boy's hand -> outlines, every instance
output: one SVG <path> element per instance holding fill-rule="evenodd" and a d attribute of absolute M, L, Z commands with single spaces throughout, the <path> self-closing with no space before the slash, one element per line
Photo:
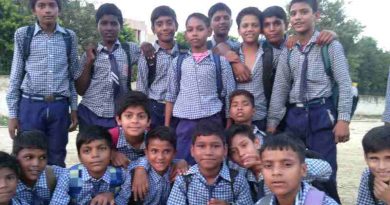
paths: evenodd
<path fill-rule="evenodd" d="M 139 200 L 137 199 L 144 200 L 148 192 L 149 186 L 148 176 L 145 169 L 142 167 L 137 167 L 134 172 L 132 188 L 132 191 L 134 195 L 134 200 L 137 201 Z"/>
<path fill-rule="evenodd" d="M 88 44 L 86 49 L 87 63 L 88 65 L 92 65 L 94 62 L 96 58 L 96 45 L 91 43 L 89 44 Z"/>
<path fill-rule="evenodd" d="M 172 168 L 173 168 L 170 174 L 170 181 L 173 182 L 174 182 L 177 176 L 180 175 L 185 174 L 188 170 L 189 169 L 188 164 L 185 160 L 184 161 L 183 159 L 179 161 L 175 164 L 174 164 Z"/>
<path fill-rule="evenodd" d="M 245 168 L 250 169 L 253 171 L 257 172 L 255 173 L 260 173 L 262 168 L 262 164 L 260 158 L 258 154 L 246 154 L 240 159 L 243 160 L 243 164 Z"/>
<path fill-rule="evenodd" d="M 233 63 L 232 66 L 232 68 L 234 75 L 236 81 L 241 83 L 248 82 L 251 80 L 251 73 L 249 69 L 242 63 Z"/>
<path fill-rule="evenodd" d="M 105 192 L 107 193 L 101 193 L 97 195 L 91 200 L 90 205 L 114 205 L 115 203 L 115 201 L 113 193 L 109 192 Z"/>
<path fill-rule="evenodd" d="M 324 45 L 329 44 L 334 40 L 337 38 L 337 34 L 335 32 L 328 30 L 323 30 L 323 32 L 322 30 L 316 40 L 316 44 L 320 45 Z"/>
<path fill-rule="evenodd" d="M 151 43 L 147 42 L 143 42 L 140 47 L 142 52 L 144 55 L 146 59 L 151 59 L 155 58 L 155 49 Z"/>
<path fill-rule="evenodd" d="M 19 123 L 17 118 L 13 118 L 11 119 L 12 118 L 8 119 L 8 126 L 9 134 L 12 140 L 13 139 L 14 139 L 16 135 L 20 128 Z"/>
<path fill-rule="evenodd" d="M 222 42 L 218 44 L 212 49 L 212 53 L 213 52 L 219 55 L 224 56 L 230 51 L 231 51 L 231 50 L 230 46 L 226 43 L 224 42 Z"/>
<path fill-rule="evenodd" d="M 209 205 L 228 205 L 228 203 L 226 201 L 220 200 L 213 198 L 206 204 Z"/>
<path fill-rule="evenodd" d="M 118 166 L 122 167 L 126 169 L 130 163 L 130 161 L 124 154 L 119 152 L 115 150 L 112 150 L 111 153 L 111 162 L 113 166 Z"/>
<path fill-rule="evenodd" d="M 390 185 L 386 183 L 381 180 L 377 179 L 375 179 L 374 182 L 374 193 L 375 197 L 383 201 L 387 204 L 390 204 Z"/>
<path fill-rule="evenodd" d="M 343 143 L 349 141 L 350 132 L 349 131 L 349 122 L 347 122 L 342 120 L 338 120 L 333 130 L 333 132 L 335 136 L 335 143 Z"/>
<path fill-rule="evenodd" d="M 289 50 L 293 48 L 295 46 L 298 41 L 298 37 L 295 35 L 290 35 L 287 40 L 286 42 L 286 46 Z"/>
<path fill-rule="evenodd" d="M 70 116 L 71 120 L 71 124 L 68 130 L 70 132 L 75 131 L 77 127 L 78 123 L 78 119 L 77 112 L 76 110 L 72 110 Z"/>

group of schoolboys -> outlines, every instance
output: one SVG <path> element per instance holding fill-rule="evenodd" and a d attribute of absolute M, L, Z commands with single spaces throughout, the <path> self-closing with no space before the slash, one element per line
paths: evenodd
<path fill-rule="evenodd" d="M 88 47 L 82 57 L 80 67 L 77 57 L 77 38 L 73 32 L 58 25 L 56 20 L 61 7 L 60 0 L 30 0 L 30 5 L 37 18 L 37 24 L 18 29 L 15 34 L 15 50 L 7 99 L 10 112 L 9 129 L 14 142 L 12 156 L 0 152 L 0 204 L 240 204 L 337 204 L 338 199 L 335 179 L 337 167 L 336 158 L 336 143 L 348 141 L 351 112 L 351 82 L 348 71 L 348 65 L 341 46 L 332 32 L 316 32 L 314 23 L 319 16 L 317 2 L 313 0 L 292 0 L 289 7 L 290 18 L 295 37 L 286 39 L 287 17 L 283 9 L 277 6 L 269 7 L 263 13 L 254 7 L 245 8 L 237 16 L 238 31 L 243 40 L 241 44 L 230 39 L 228 35 L 231 25 L 231 11 L 224 3 L 217 3 L 210 8 L 208 16 L 195 12 L 187 18 L 185 36 L 190 49 L 185 50 L 173 40 L 178 27 L 175 11 L 166 6 L 157 7 L 151 14 L 152 29 L 158 39 L 154 45 L 143 43 L 140 50 L 136 44 L 119 42 L 118 37 L 123 21 L 121 12 L 114 4 L 103 4 L 96 12 L 96 23 L 103 42 Z M 390 139 L 388 127 L 379 127 L 369 131 L 362 141 L 368 168 L 363 174 L 357 204 L 390 204 Z M 66 150 L 68 128 L 73 131 L 78 123 L 80 129 L 76 143 L 80 163 L 64 170 Z M 130 91 L 131 66 L 138 63 L 137 91 Z M 323 181 L 333 199 L 309 184 L 315 181 Z M 325 43 L 330 60 L 332 76 L 328 74 L 322 58 Z M 304 159 L 308 152 L 305 147 L 318 153 L 321 159 Z M 339 93 L 337 106 L 331 99 L 335 83 Z M 77 108 L 77 94 L 84 96 Z M 292 45 L 291 50 L 286 47 L 288 39 Z M 283 129 L 291 132 L 274 134 Z M 206 40 L 214 32 L 211 42 Z M 193 166 L 186 171 L 187 163 Z M 72 111 L 68 118 L 69 104 Z M 266 136 L 265 130 L 274 135 Z M 224 133 L 223 126 L 230 128 Z M 265 39 L 258 39 L 264 33 Z"/>

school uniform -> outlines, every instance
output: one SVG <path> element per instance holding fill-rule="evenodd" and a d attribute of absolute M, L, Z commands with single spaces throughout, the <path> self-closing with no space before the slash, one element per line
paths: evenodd
<path fill-rule="evenodd" d="M 385 108 L 382 119 L 383 119 L 384 122 L 390 123 L 390 68 L 389 71 L 387 83 L 386 97 L 385 102 L 386 102 L 385 107 Z"/>
<path fill-rule="evenodd" d="M 100 179 L 96 179 L 89 175 L 88 171 L 84 165 L 80 164 L 72 167 L 66 172 L 57 184 L 57 188 L 51 201 L 50 205 L 66 204 L 89 205 L 91 201 L 97 194 L 109 192 L 113 193 L 115 198 L 115 204 L 120 205 L 126 205 L 131 194 L 131 182 L 129 172 L 122 168 L 115 168 L 111 166 L 108 166 L 104 174 Z"/>
<path fill-rule="evenodd" d="M 22 199 L 19 199 L 15 197 L 14 198 L 13 197 L 9 203 L 9 205 L 29 205 L 27 202 Z"/>
<path fill-rule="evenodd" d="M 298 136 L 302 136 L 303 140 L 308 148 L 321 154 L 331 165 L 334 172 L 331 178 L 335 181 L 337 168 L 336 153 L 336 145 L 334 139 L 333 129 L 338 120 L 350 121 L 352 104 L 351 85 L 351 81 L 348 69 L 348 64 L 343 51 L 342 45 L 337 41 L 333 41 L 329 46 L 329 54 L 331 61 L 331 67 L 334 78 L 339 87 L 338 114 L 336 118 L 336 109 L 331 99 L 333 82 L 326 73 L 323 63 L 320 46 L 314 44 L 320 32 L 316 31 L 302 52 L 299 41 L 291 52 L 285 47 L 280 55 L 273 89 L 267 122 L 267 127 L 276 127 L 283 118 L 285 113 L 286 115 L 286 129 Z M 286 102 L 290 103 L 286 113 Z"/>
<path fill-rule="evenodd" d="M 190 175 L 191 179 L 189 182 L 187 187 L 184 176 L 178 176 L 171 191 L 167 204 L 170 205 L 182 204 L 186 204 L 187 201 L 189 205 L 194 204 L 207 204 L 209 200 L 213 198 L 225 201 L 229 203 L 233 203 L 239 205 L 248 205 L 253 204 L 249 191 L 248 184 L 242 173 L 238 173 L 235 178 L 233 184 L 232 183 L 229 169 L 225 162 L 223 163 L 214 184 L 209 185 L 203 175 L 200 173 L 198 165 L 192 166 L 185 175 Z M 234 189 L 232 191 L 232 184 Z"/>
<path fill-rule="evenodd" d="M 296 195 L 294 205 L 311 205 L 314 203 L 307 202 L 307 197 L 310 190 L 315 188 L 305 182 L 302 182 L 298 194 Z M 262 201 L 266 199 L 263 198 L 261 199 L 255 204 L 258 205 L 266 205 L 264 204 L 271 205 L 277 205 L 279 204 L 274 194 L 272 194 L 271 197 L 271 199 L 269 203 L 265 203 Z M 323 198 L 321 205 L 338 205 L 338 203 L 336 202 L 331 198 L 326 195 Z"/>
<path fill-rule="evenodd" d="M 179 46 L 175 43 L 174 47 L 170 50 L 167 50 L 159 46 L 158 41 L 155 41 L 154 46 L 156 59 L 155 72 L 155 76 L 153 82 L 149 82 L 148 76 L 150 75 L 148 65 L 144 55 L 142 54 L 140 58 L 138 63 L 138 67 L 137 84 L 136 83 L 137 90 L 142 92 L 148 96 L 149 100 L 149 107 L 151 114 L 151 123 L 150 127 L 152 129 L 158 126 L 163 126 L 165 118 L 165 96 L 167 91 L 168 83 L 168 70 L 170 69 L 173 58 L 179 54 Z"/>
<path fill-rule="evenodd" d="M 148 161 L 147 164 L 148 168 L 146 170 L 148 177 L 149 187 L 148 192 L 143 201 L 141 202 L 145 205 L 153 205 L 157 204 L 160 205 L 165 205 L 167 202 L 170 192 L 171 188 L 170 175 L 172 168 L 172 166 L 168 167 L 167 171 L 162 175 L 158 174 Z M 133 163 L 128 167 L 129 173 L 133 173 L 137 165 Z"/>
<path fill-rule="evenodd" d="M 28 26 L 20 28 L 15 32 L 14 54 L 10 77 L 10 83 L 6 98 L 9 112 L 9 119 L 17 118 L 20 124 L 21 131 L 37 129 L 43 131 L 47 137 L 48 145 L 48 163 L 65 167 L 66 145 L 68 142 L 68 129 L 70 124 L 69 107 L 73 110 L 77 110 L 77 95 L 74 82 L 76 78 L 75 74 L 80 68 L 78 59 L 77 48 L 77 38 L 74 32 L 64 28 L 57 24 L 53 34 L 48 34 L 43 31 L 40 26 L 36 23 L 31 41 L 30 50 L 28 58 L 24 62 L 24 41 L 27 35 Z M 65 34 L 69 34 L 71 39 L 70 64 L 68 62 L 67 47 L 64 38 Z"/>
<path fill-rule="evenodd" d="M 369 168 L 366 168 L 363 172 L 361 177 L 358 194 L 356 205 L 386 205 L 386 203 L 378 199 L 376 199 L 374 194 L 373 190 L 369 190 L 371 186 L 373 189 L 373 185 L 370 185 L 370 177 L 373 177 L 371 172 L 370 172 Z"/>
<path fill-rule="evenodd" d="M 229 38 L 224 42 L 227 43 L 232 50 L 235 51 L 239 50 L 240 47 L 240 43 L 237 41 L 230 38 Z M 216 45 L 217 47 L 217 43 L 214 37 L 214 35 L 211 39 L 212 40 L 209 40 L 207 44 L 208 49 L 211 49 L 215 47 Z"/>
<path fill-rule="evenodd" d="M 168 80 L 169 84 L 166 96 L 166 101 L 174 103 L 173 112 L 173 117 L 180 119 L 176 129 L 177 139 L 177 153 L 176 158 L 180 159 L 184 159 L 190 164 L 196 163 L 190 155 L 191 138 L 196 127 L 200 121 L 205 121 L 209 123 L 222 125 L 222 120 L 220 112 L 222 112 L 223 102 L 219 99 L 217 90 L 217 79 L 216 68 L 211 51 L 209 51 L 207 56 L 198 63 L 194 59 L 190 51 L 183 60 L 181 67 L 181 72 L 180 83 L 178 80 L 177 58 L 174 59 L 169 74 Z M 222 57 L 220 58 L 222 81 L 223 86 L 221 96 L 226 103 L 225 113 L 227 118 L 229 117 L 229 95 L 235 88 L 235 84 L 231 67 L 226 59 Z"/>
<path fill-rule="evenodd" d="M 93 65 L 90 83 L 79 105 L 79 121 L 81 130 L 90 125 L 98 125 L 107 128 L 111 128 L 116 126 L 115 115 L 116 106 L 120 97 L 129 92 L 128 82 L 129 78 L 128 70 L 135 64 L 137 63 L 140 55 L 140 48 L 134 43 L 128 41 L 131 62 L 128 62 L 128 58 L 124 49 L 118 39 L 115 43 L 111 52 L 110 53 L 106 47 L 99 43 L 96 50 L 96 58 Z M 83 69 L 87 61 L 87 57 L 85 52 L 81 59 L 81 64 Z M 82 73 L 82 69 L 77 75 L 79 77 Z"/>
<path fill-rule="evenodd" d="M 122 128 L 120 128 L 118 142 L 116 146 L 117 151 L 125 155 L 130 161 L 134 161 L 141 157 L 142 157 L 146 154 L 144 153 L 145 147 L 145 142 L 142 143 L 140 147 L 141 148 L 136 148 L 129 144 L 126 139 L 125 134 Z"/>
<path fill-rule="evenodd" d="M 34 186 L 32 187 L 28 186 L 20 180 L 18 184 L 17 183 L 16 193 L 16 197 L 19 199 L 23 199 L 26 203 L 31 204 L 49 204 L 51 200 L 52 195 L 53 195 L 52 191 L 55 192 L 57 189 L 57 187 L 53 190 L 50 190 L 54 188 L 55 187 L 49 187 L 49 183 L 48 180 L 52 180 L 54 179 L 49 179 L 49 176 L 48 176 L 46 171 L 44 170 L 40 175 L 37 180 Z M 54 166 L 51 166 L 54 176 L 50 177 L 55 177 L 55 181 L 58 182 L 64 173 L 66 173 L 66 169 L 56 166 L 52 165 Z"/>

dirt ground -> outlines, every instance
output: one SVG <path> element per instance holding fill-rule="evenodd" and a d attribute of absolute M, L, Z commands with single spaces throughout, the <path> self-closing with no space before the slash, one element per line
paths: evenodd
<path fill-rule="evenodd" d="M 351 140 L 347 143 L 338 145 L 338 163 L 339 167 L 338 174 L 338 182 L 339 192 L 343 204 L 348 205 L 356 204 L 357 192 L 362 171 L 365 167 L 363 152 L 361 144 L 361 139 L 368 130 L 382 124 L 379 119 L 362 119 L 360 120 L 354 120 L 351 124 Z M 67 165 L 71 165 L 78 162 L 75 141 L 76 132 L 70 134 L 69 142 L 67 147 L 68 153 L 66 160 Z M 0 130 L 0 150 L 10 152 L 12 148 L 12 144 L 11 140 L 8 136 L 7 128 L 3 127 Z"/>

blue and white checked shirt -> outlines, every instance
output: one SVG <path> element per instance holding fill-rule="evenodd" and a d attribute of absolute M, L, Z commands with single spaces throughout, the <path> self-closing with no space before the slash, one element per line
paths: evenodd
<path fill-rule="evenodd" d="M 16 191 L 16 196 L 18 199 L 22 199 L 28 203 L 28 204 L 32 204 L 33 196 L 33 192 L 35 192 L 39 198 L 48 202 L 50 202 L 51 196 L 50 189 L 47 185 L 47 178 L 45 170 L 40 174 L 36 183 L 32 188 L 26 185 L 21 181 L 19 180 Z M 67 170 L 61 167 L 53 165 L 51 165 L 54 175 L 56 178 L 57 182 L 60 180 L 63 175 Z M 56 192 L 58 188 L 57 185 L 54 191 L 55 192 Z"/>
<path fill-rule="evenodd" d="M 137 89 L 137 90 L 142 92 L 146 94 L 151 99 L 158 101 L 164 101 L 167 90 L 168 84 L 168 71 L 171 67 L 172 62 L 173 58 L 179 54 L 179 49 L 178 44 L 175 44 L 171 51 L 167 51 L 159 46 L 158 41 L 154 45 L 155 51 L 156 49 L 155 55 L 157 59 L 156 65 L 156 69 L 155 78 L 149 89 L 148 82 L 149 68 L 146 61 L 145 56 L 142 54 L 138 62 Z"/>
<path fill-rule="evenodd" d="M 196 63 L 190 51 L 188 54 L 183 60 L 181 68 L 181 74 L 180 89 L 177 79 L 177 57 L 173 61 L 172 66 L 169 71 L 169 75 L 168 80 L 169 84 L 166 96 L 166 101 L 174 103 L 173 116 L 186 119 L 198 119 L 208 117 L 220 112 L 222 108 L 222 103 L 218 97 L 217 89 L 216 66 L 213 59 L 211 51 L 209 51 L 209 55 L 200 62 Z M 224 57 L 220 57 L 223 89 L 222 90 L 221 96 L 225 98 L 226 104 L 226 117 L 229 118 L 229 95 L 235 88 L 235 83 L 231 67 L 228 61 Z"/>
<path fill-rule="evenodd" d="M 14 51 L 10 79 L 10 83 L 7 95 L 7 102 L 10 118 L 18 118 L 19 106 L 19 102 L 21 98 L 21 94 L 24 93 L 39 95 L 60 95 L 69 98 L 70 105 L 72 110 L 77 110 L 77 95 L 74 80 L 77 79 L 75 75 L 80 69 L 77 50 L 77 39 L 76 34 L 72 31 L 67 29 L 71 36 L 72 42 L 70 56 L 71 62 L 68 66 L 68 59 L 65 41 L 63 35 L 67 31 L 57 24 L 54 33 L 49 35 L 42 31 L 41 27 L 36 23 L 33 37 L 31 41 L 30 54 L 24 64 L 23 57 L 23 41 L 27 34 L 27 26 L 17 29 L 14 36 Z"/>
<path fill-rule="evenodd" d="M 125 135 L 125 134 L 122 128 L 120 128 L 119 137 L 118 142 L 116 147 L 118 151 L 124 154 L 130 161 L 134 161 L 141 157 L 142 157 L 145 155 L 144 151 L 145 147 L 145 143 L 141 144 L 141 146 L 139 149 L 135 148 L 127 142 Z"/>
<path fill-rule="evenodd" d="M 110 77 L 111 73 L 111 66 L 108 54 L 102 51 L 107 50 L 103 45 L 99 43 L 97 49 L 97 55 L 94 64 L 93 72 L 89 86 L 82 98 L 81 103 L 93 112 L 100 117 L 111 118 L 115 116 L 114 91 L 113 87 L 113 83 Z M 130 42 L 127 43 L 130 45 L 130 56 L 131 60 L 130 67 L 128 62 L 127 57 L 125 50 L 121 48 L 121 43 L 117 40 L 115 44 L 120 47 L 111 53 L 115 56 L 116 61 L 118 65 L 120 86 L 125 90 L 130 90 L 127 86 L 128 76 L 128 69 L 138 62 L 140 54 L 140 50 L 137 44 Z M 87 59 L 85 52 L 81 59 L 81 64 L 83 69 Z M 82 70 L 77 75 L 78 78 L 81 74 Z"/>
<path fill-rule="evenodd" d="M 371 191 L 369 189 L 369 178 L 370 172 L 369 168 L 367 168 L 363 171 L 362 176 L 360 182 L 360 183 L 356 205 L 386 205 L 386 203 L 380 200 L 378 200 L 376 201 L 379 203 L 375 204 L 373 196 L 371 193 Z"/>
<path fill-rule="evenodd" d="M 15 197 L 13 198 L 12 198 L 9 204 L 10 205 L 29 205 L 29 203 L 27 203 L 24 199 L 20 199 Z"/>
<path fill-rule="evenodd" d="M 265 119 L 267 114 L 267 101 L 264 94 L 263 79 L 262 80 L 263 72 L 263 57 L 262 57 L 264 52 L 261 45 L 260 45 L 258 50 L 256 54 L 256 59 L 253 67 L 250 69 L 251 73 L 251 81 L 243 83 L 237 83 L 237 89 L 241 89 L 249 91 L 254 97 L 255 101 L 255 107 L 256 111 L 253 117 L 253 121 Z M 242 63 L 245 63 L 245 56 L 243 52 L 241 46 L 239 50 L 239 55 Z"/>
<path fill-rule="evenodd" d="M 285 113 L 286 107 L 286 102 L 293 103 L 301 103 L 299 99 L 302 66 L 305 56 L 299 51 L 300 47 L 299 42 L 291 52 L 290 68 L 288 62 L 288 49 L 284 48 L 279 58 L 270 106 L 269 110 L 269 114 L 267 122 L 267 126 L 272 127 L 276 127 L 282 119 Z M 337 82 L 339 89 L 338 116 L 338 120 L 350 121 L 350 116 L 352 105 L 352 86 L 347 59 L 345 57 L 342 45 L 337 41 L 333 41 L 329 46 L 329 55 L 331 62 L 331 67 L 335 81 Z M 305 53 L 309 50 L 310 46 L 314 46 L 308 54 L 307 89 L 306 97 L 307 96 L 308 101 L 319 98 L 326 98 L 332 96 L 332 80 L 326 73 L 321 53 L 321 47 L 316 45 L 315 42 L 320 32 L 316 31 L 305 48 Z"/>
<path fill-rule="evenodd" d="M 93 182 L 99 182 L 101 183 L 99 187 L 99 193 L 110 192 L 110 177 L 111 179 L 110 173 L 107 169 L 104 175 L 99 179 L 95 179 L 91 176 L 89 174 L 86 168 L 83 165 L 81 173 L 81 177 L 83 182 L 81 190 L 77 197 L 77 204 L 84 205 L 88 205 L 92 198 Z M 69 194 L 70 178 L 70 173 L 68 170 L 64 175 L 57 183 L 56 191 L 55 191 L 50 204 L 51 205 L 69 204 L 71 199 Z M 121 185 L 121 189 L 119 193 L 115 198 L 115 204 L 120 205 L 126 205 L 130 197 L 131 193 L 131 179 L 128 171 L 122 168 L 122 178 L 125 182 Z"/>
<path fill-rule="evenodd" d="M 305 182 L 302 182 L 301 184 L 301 188 L 297 195 L 295 199 L 294 205 L 306 205 L 305 202 L 307 195 L 312 186 Z M 336 202 L 331 198 L 329 196 L 325 195 L 324 200 L 323 200 L 321 205 L 338 205 L 338 203 Z M 270 205 L 278 205 L 278 203 L 274 195 L 272 195 L 272 198 L 269 204 Z M 257 205 L 261 205 L 262 198 L 255 204 Z"/>
<path fill-rule="evenodd" d="M 390 123 L 390 70 L 389 68 L 389 72 L 387 84 L 386 99 L 385 112 L 384 110 L 383 117 L 383 121 L 386 122 Z"/>
<path fill-rule="evenodd" d="M 228 167 L 224 162 L 214 184 L 210 185 L 207 182 L 200 172 L 198 165 L 193 165 L 185 175 L 191 174 L 191 182 L 189 183 L 188 190 L 186 190 L 186 184 L 182 176 L 177 177 L 168 200 L 167 204 L 169 205 L 186 204 L 187 197 L 189 204 L 207 204 L 210 199 L 214 198 L 219 200 L 223 200 L 229 203 L 233 203 L 233 199 L 236 199 L 235 204 L 240 205 L 249 205 L 253 204 L 250 194 L 248 184 L 245 178 L 240 171 L 236 177 L 233 185 L 234 189 L 234 197 L 231 188 L 231 180 Z"/>

